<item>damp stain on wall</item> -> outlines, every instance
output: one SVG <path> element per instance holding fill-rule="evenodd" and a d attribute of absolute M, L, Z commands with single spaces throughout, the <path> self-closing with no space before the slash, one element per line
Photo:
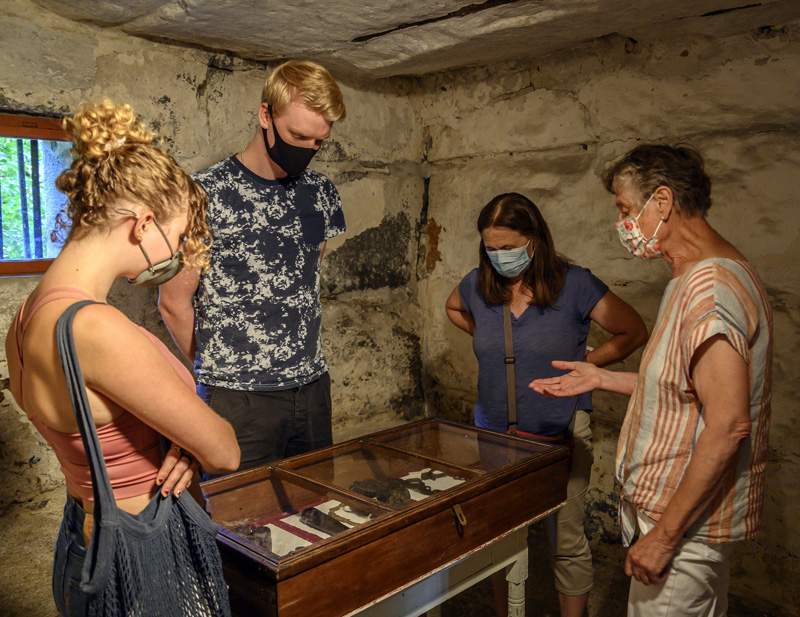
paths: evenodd
<path fill-rule="evenodd" d="M 446 230 L 440 225 L 436 223 L 435 219 L 431 218 L 428 222 L 428 249 L 426 257 L 426 272 L 429 274 L 433 272 L 436 266 L 436 262 L 440 262 L 443 260 L 438 248 L 439 237 L 442 230 Z"/>
<path fill-rule="evenodd" d="M 412 275 L 412 265 L 409 259 L 409 244 L 411 237 L 412 226 L 407 214 L 401 212 L 393 216 L 386 216 L 378 226 L 369 229 L 346 241 L 339 248 L 324 259 L 321 283 L 321 293 L 325 298 L 349 291 L 376 289 L 384 287 L 397 288 L 407 285 Z"/>

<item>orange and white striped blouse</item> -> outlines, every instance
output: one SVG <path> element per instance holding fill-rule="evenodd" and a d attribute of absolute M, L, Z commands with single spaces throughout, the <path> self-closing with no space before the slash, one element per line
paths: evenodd
<path fill-rule="evenodd" d="M 700 262 L 689 272 L 670 281 L 665 292 L 653 332 L 643 353 L 639 373 L 619 439 L 616 466 L 624 500 L 654 520 L 659 519 L 684 475 L 698 437 L 704 428 L 704 409 L 697 397 L 690 374 L 690 363 L 697 348 L 712 336 L 722 333 L 749 366 L 751 433 L 741 445 L 736 462 L 727 469 L 720 489 L 714 496 L 708 508 L 686 535 L 693 539 L 713 543 L 721 543 L 753 538 L 757 535 L 762 507 L 771 393 L 772 314 L 765 289 L 752 265 L 745 261 L 713 258 Z M 624 540 L 631 540 L 630 508 L 621 508 Z"/>

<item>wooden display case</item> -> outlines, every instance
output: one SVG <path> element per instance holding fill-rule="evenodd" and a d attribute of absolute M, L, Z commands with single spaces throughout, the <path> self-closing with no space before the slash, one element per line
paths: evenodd
<path fill-rule="evenodd" d="M 533 522 L 565 501 L 569 467 L 569 451 L 562 445 L 513 437 L 445 421 L 423 420 L 201 484 L 211 518 L 222 526 L 218 539 L 234 616 L 339 617 L 367 605 L 460 558 L 512 530 Z"/>

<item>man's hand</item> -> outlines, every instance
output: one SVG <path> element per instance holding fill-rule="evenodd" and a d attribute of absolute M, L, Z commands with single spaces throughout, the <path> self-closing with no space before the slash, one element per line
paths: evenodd
<path fill-rule="evenodd" d="M 625 563 L 625 573 L 646 585 L 662 583 L 667 577 L 670 565 L 675 553 L 675 548 L 668 545 L 659 538 L 658 526 L 642 537 L 628 550 Z"/>

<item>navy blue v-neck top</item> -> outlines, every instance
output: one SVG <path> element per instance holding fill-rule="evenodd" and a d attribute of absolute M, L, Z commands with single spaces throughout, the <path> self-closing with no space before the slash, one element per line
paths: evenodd
<path fill-rule="evenodd" d="M 534 379 L 551 377 L 565 373 L 552 367 L 552 360 L 579 361 L 583 358 L 591 322 L 589 315 L 596 304 L 608 291 L 608 287 L 588 270 L 575 265 L 565 264 L 565 284 L 552 306 L 543 309 L 533 303 L 517 318 L 512 315 L 512 331 L 515 365 L 516 406 L 519 430 L 544 435 L 552 435 L 564 430 L 568 425 L 576 406 L 576 398 L 550 398 L 537 393 L 527 386 Z M 464 277 L 458 287 L 463 305 L 475 321 L 473 348 L 479 363 L 478 398 L 475 408 L 475 422 L 478 427 L 505 432 L 508 427 L 508 412 L 502 304 L 490 304 L 477 290 L 478 270 L 474 269 Z M 591 392 L 578 396 L 577 409 L 591 410 Z"/>

